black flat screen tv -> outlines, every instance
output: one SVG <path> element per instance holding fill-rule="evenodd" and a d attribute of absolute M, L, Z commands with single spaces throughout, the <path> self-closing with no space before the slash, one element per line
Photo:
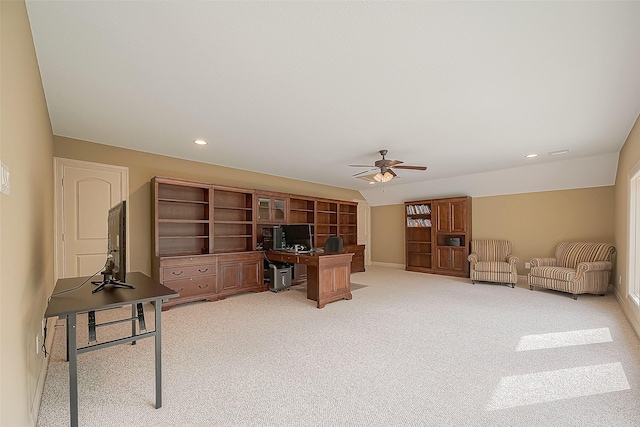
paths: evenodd
<path fill-rule="evenodd" d="M 126 216 L 126 201 L 121 201 L 112 207 L 108 212 L 107 259 L 104 270 L 102 271 L 103 279 L 101 282 L 91 282 L 99 286 L 91 292 L 97 292 L 109 285 L 116 287 L 127 288 L 134 288 L 133 286 L 126 284 L 126 249 L 127 239 Z"/>

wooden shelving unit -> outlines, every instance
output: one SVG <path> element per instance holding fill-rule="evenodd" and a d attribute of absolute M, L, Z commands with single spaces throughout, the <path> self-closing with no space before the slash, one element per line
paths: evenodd
<path fill-rule="evenodd" d="M 469 267 L 468 258 L 471 233 L 471 197 L 457 197 L 444 199 L 424 200 L 405 202 L 405 226 L 406 270 L 466 277 L 469 277 Z"/>
<path fill-rule="evenodd" d="M 357 204 L 339 203 L 339 215 L 338 219 L 339 229 L 339 234 L 343 239 L 344 245 L 357 245 Z"/>
<path fill-rule="evenodd" d="M 191 185 L 187 186 L 181 186 L 170 184 L 158 186 L 158 196 L 156 200 L 157 223 L 156 244 L 156 251 L 159 256 L 207 254 L 210 249 L 210 228 L 211 220 L 210 197 L 210 188 L 206 186 Z"/>
<path fill-rule="evenodd" d="M 330 201 L 322 201 L 318 200 L 316 203 L 315 213 L 316 219 L 314 231 L 315 237 L 315 241 L 314 245 L 317 247 L 323 247 L 328 237 L 333 236 L 338 236 L 338 203 Z"/>
<path fill-rule="evenodd" d="M 296 197 L 290 197 L 289 204 L 289 224 L 306 224 L 315 225 L 315 201 L 312 199 L 307 199 Z"/>
<path fill-rule="evenodd" d="M 234 190 L 227 190 L 215 188 L 213 192 L 214 205 L 213 210 L 213 234 L 214 238 L 213 251 L 215 253 L 242 252 L 255 250 L 256 244 L 256 238 L 254 234 L 255 225 L 253 215 L 253 194 Z"/>
<path fill-rule="evenodd" d="M 163 305 L 163 309 L 178 304 L 201 299 L 216 300 L 240 292 L 267 290 L 263 278 L 263 253 L 255 250 L 261 238 L 262 227 L 283 224 L 310 224 L 314 231 L 314 247 L 323 247 L 328 236 L 339 236 L 343 238 L 345 251 L 354 253 L 351 272 L 364 271 L 364 245 L 357 245 L 357 203 L 230 187 L 194 181 L 161 177 L 154 177 L 151 183 L 152 192 L 154 245 L 153 249 L 152 268 L 154 278 L 175 290 L 180 296 Z M 305 273 L 303 264 L 297 269 L 300 274 Z"/>

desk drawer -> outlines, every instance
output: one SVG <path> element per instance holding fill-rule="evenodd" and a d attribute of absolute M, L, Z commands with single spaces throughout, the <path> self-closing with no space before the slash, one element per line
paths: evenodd
<path fill-rule="evenodd" d="M 216 293 L 216 276 L 204 276 L 206 277 L 191 278 L 180 280 L 173 280 L 164 282 L 164 285 L 172 289 L 176 292 L 180 294 L 179 298 L 212 294 Z"/>
<path fill-rule="evenodd" d="M 193 278 L 197 277 L 215 275 L 216 273 L 215 265 L 211 264 L 204 264 L 200 265 L 176 266 L 163 268 L 162 281 L 174 280 L 184 278 Z"/>

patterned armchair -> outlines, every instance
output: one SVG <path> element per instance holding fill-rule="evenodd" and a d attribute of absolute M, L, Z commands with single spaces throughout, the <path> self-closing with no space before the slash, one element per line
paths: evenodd
<path fill-rule="evenodd" d="M 471 253 L 468 257 L 470 264 L 470 277 L 473 283 L 480 281 L 504 283 L 509 284 L 513 288 L 517 282 L 518 278 L 516 266 L 519 258 L 511 255 L 512 245 L 510 241 L 502 240 L 471 240 Z"/>
<path fill-rule="evenodd" d="M 528 275 L 528 284 L 532 291 L 534 286 L 571 293 L 576 300 L 577 295 L 587 293 L 604 295 L 608 288 L 612 266 L 611 258 L 615 251 L 615 246 L 604 243 L 562 242 L 557 247 L 554 258 L 535 258 L 531 260 L 531 269 Z"/>

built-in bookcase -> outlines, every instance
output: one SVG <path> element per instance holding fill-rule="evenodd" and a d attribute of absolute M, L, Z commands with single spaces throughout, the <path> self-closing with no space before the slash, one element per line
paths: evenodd
<path fill-rule="evenodd" d="M 210 235 L 211 216 L 210 201 L 210 187 L 205 185 L 201 186 L 195 185 L 184 186 L 165 183 L 156 183 L 156 219 L 157 229 L 155 245 L 157 255 L 162 256 L 185 255 L 196 255 L 209 253 L 211 244 Z"/>
<path fill-rule="evenodd" d="M 353 204 L 339 203 L 339 234 L 343 239 L 344 245 L 357 245 L 357 204 Z"/>
<path fill-rule="evenodd" d="M 217 253 L 230 252 L 242 252 L 255 250 L 255 246 L 253 208 L 253 194 L 232 190 L 224 190 L 215 188 L 213 191 L 214 207 L 213 219 L 213 233 L 214 239 L 213 252 Z"/>
<path fill-rule="evenodd" d="M 432 269 L 432 259 L 433 247 L 432 242 L 431 201 L 419 201 L 415 202 L 405 202 L 406 220 L 406 229 L 405 233 L 406 241 L 406 269 L 414 271 L 426 271 Z"/>
<path fill-rule="evenodd" d="M 323 247 L 328 237 L 333 236 L 338 236 L 338 202 L 322 201 L 316 201 L 316 208 L 315 212 L 316 218 L 314 234 L 315 234 L 315 247 Z"/>
<path fill-rule="evenodd" d="M 471 231 L 471 197 L 457 197 L 444 199 L 424 200 L 405 202 L 405 234 L 406 256 L 406 270 L 469 277 L 469 266 L 468 259 Z"/>

